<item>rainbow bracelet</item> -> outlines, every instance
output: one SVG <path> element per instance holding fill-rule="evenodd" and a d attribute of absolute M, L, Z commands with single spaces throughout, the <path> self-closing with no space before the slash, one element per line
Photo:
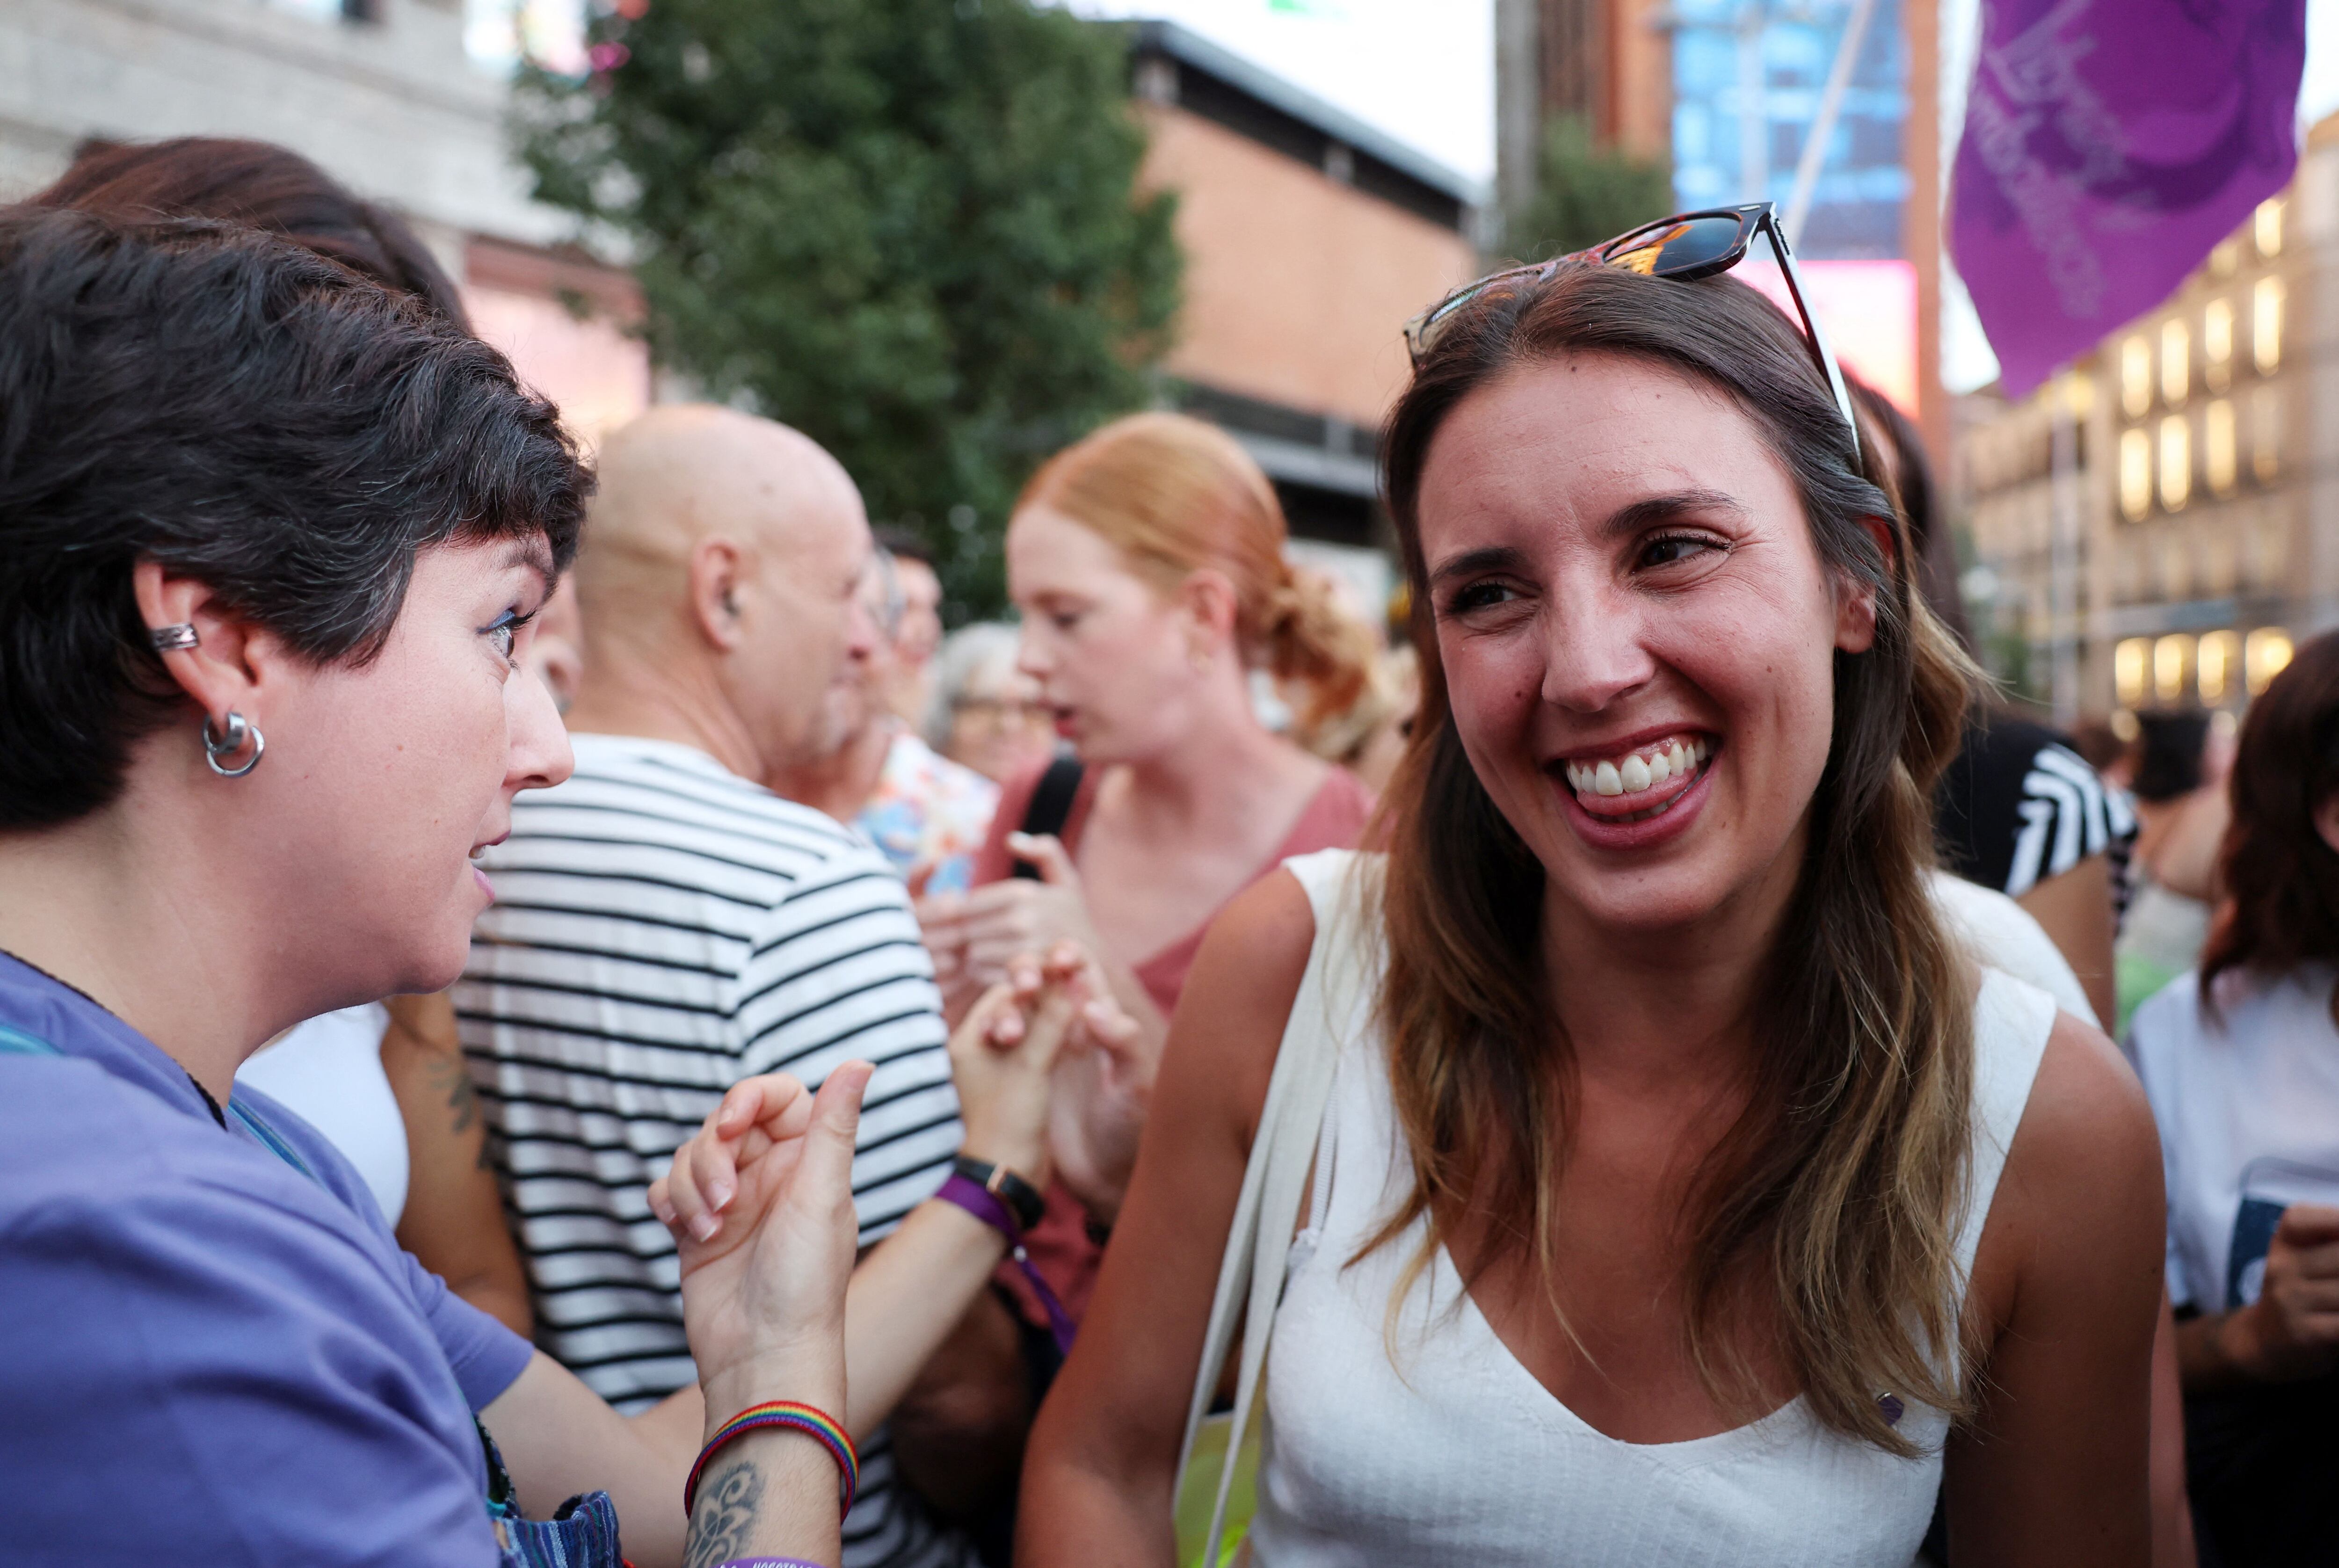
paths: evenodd
<path fill-rule="evenodd" d="M 687 1475 L 685 1493 L 686 1516 L 694 1509 L 696 1488 L 710 1460 L 720 1449 L 745 1433 L 761 1428 L 785 1427 L 799 1431 L 819 1441 L 829 1452 L 840 1469 L 841 1513 L 849 1512 L 857 1493 L 858 1460 L 856 1448 L 842 1424 L 815 1407 L 797 1402 L 774 1401 L 753 1405 L 733 1416 L 707 1441 Z"/>

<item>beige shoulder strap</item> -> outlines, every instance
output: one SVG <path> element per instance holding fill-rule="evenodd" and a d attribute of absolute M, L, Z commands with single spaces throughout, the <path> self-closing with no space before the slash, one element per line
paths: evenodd
<path fill-rule="evenodd" d="M 1173 1496 L 1182 1495 L 1187 1467 L 1235 1334 L 1238 1301 L 1242 1304 L 1242 1352 L 1229 1434 L 1201 1561 L 1215 1564 L 1243 1435 L 1255 1399 L 1283 1283 L 1286 1261 L 1337 1061 L 1339 1041 L 1332 1027 L 1327 976 L 1338 954 L 1354 950 L 1358 935 L 1341 924 L 1355 918 L 1358 901 L 1343 899 L 1355 852 L 1332 849 L 1284 863 L 1308 893 L 1318 927 L 1306 970 L 1287 1022 L 1226 1247 L 1189 1406 Z"/>

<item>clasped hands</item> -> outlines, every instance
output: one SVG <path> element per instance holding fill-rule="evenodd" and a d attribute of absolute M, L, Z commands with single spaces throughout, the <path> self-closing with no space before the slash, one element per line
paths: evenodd
<path fill-rule="evenodd" d="M 1047 1125 L 1048 1161 L 1054 1173 L 1093 1217 L 1109 1225 L 1116 1215 L 1130 1177 L 1166 1033 L 1164 1022 L 1126 971 L 1107 973 L 1102 956 L 1106 951 L 1090 918 L 1081 879 L 1061 843 L 1051 835 L 1009 834 L 1008 848 L 1040 869 L 1039 880 L 1013 879 L 920 901 L 916 909 L 950 1015 L 974 1018 L 1005 985 L 1024 1007 L 1057 984 L 1075 987 L 1081 1006 L 1055 1059 Z M 962 1071 L 961 1100 L 969 1100 L 969 1084 Z"/>
<path fill-rule="evenodd" d="M 861 1099 L 874 1069 L 857 1060 L 833 1069 L 815 1098 L 791 1074 L 759 1075 L 735 1085 L 648 1190 L 649 1207 L 677 1241 L 686 1330 L 710 1410 L 742 1408 L 777 1392 L 841 1413 L 844 1402 L 844 1312 L 858 1241 L 850 1177 Z M 1037 1187 L 1059 1174 L 1078 1196 L 1105 1171 L 1127 1169 L 1142 1104 L 1123 1080 L 1138 1068 L 1140 1026 L 1120 1010 L 1097 962 L 1076 942 L 1012 959 L 1005 977 L 982 995 L 952 1034 L 950 1050 L 969 1156 L 1008 1167 Z M 1095 1100 L 1115 1097 L 1140 1106 L 1137 1123 L 1121 1128 L 1082 1113 Z"/>

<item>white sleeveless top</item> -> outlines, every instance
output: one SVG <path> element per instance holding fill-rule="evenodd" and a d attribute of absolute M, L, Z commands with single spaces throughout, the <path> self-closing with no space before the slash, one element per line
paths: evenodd
<path fill-rule="evenodd" d="M 1251 1550 L 1260 1568 L 1453 1568 L 1453 1564 L 1656 1565 L 1671 1568 L 1896 1568 L 1913 1560 L 1935 1504 L 1947 1416 L 1910 1401 L 1899 1425 L 1925 1453 L 1904 1460 L 1820 1426 L 1800 1396 L 1752 1425 L 1691 1441 L 1643 1445 L 1611 1439 L 1577 1418 L 1515 1359 L 1472 1301 L 1443 1248 L 1402 1303 L 1389 1351 L 1387 1304 L 1426 1221 L 1346 1267 L 1404 1195 L 1408 1177 L 1379 1034 L 1369 1019 L 1378 969 L 1375 932 L 1345 895 L 1349 866 L 1377 873 L 1377 859 L 1335 850 L 1286 863 L 1310 894 L 1320 943 L 1350 980 L 1330 994 L 1329 1017 L 1291 1019 L 1288 1032 L 1330 1030 L 1340 1056 L 1320 1139 L 1308 1226 L 1294 1238 L 1266 1371 L 1266 1430 Z M 2058 1011 L 2051 996 L 1995 970 L 1986 970 L 1976 1011 L 1976 1082 L 1969 1211 L 1959 1239 L 1959 1263 L 1969 1271 L 1988 1208 Z"/>

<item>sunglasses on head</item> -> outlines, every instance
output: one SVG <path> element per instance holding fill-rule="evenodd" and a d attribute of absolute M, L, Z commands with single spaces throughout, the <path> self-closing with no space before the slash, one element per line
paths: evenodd
<path fill-rule="evenodd" d="M 1463 306 L 1490 290 L 1512 284 L 1532 285 L 1546 281 L 1563 265 L 1574 262 L 1615 266 L 1652 277 L 1687 281 L 1717 275 L 1744 261 L 1757 238 L 1767 239 L 1797 312 L 1809 349 L 1852 434 L 1855 454 L 1859 449 L 1859 426 L 1848 389 L 1817 319 L 1811 311 L 1803 283 L 1771 202 L 1683 212 L 1637 228 L 1596 246 L 1537 263 L 1501 270 L 1456 290 L 1406 325 L 1405 334 L 1412 361 L 1417 366 L 1450 320 Z"/>

